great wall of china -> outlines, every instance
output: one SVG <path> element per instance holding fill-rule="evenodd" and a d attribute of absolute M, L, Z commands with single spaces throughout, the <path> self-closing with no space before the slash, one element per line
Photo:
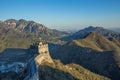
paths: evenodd
<path fill-rule="evenodd" d="M 1 53 L 0 54 L 0 80 L 3 80 L 9 78 L 9 79 L 13 77 L 10 76 L 13 76 L 18 75 L 15 77 L 21 80 L 39 80 L 38 73 L 38 69 L 39 65 L 40 65 L 44 62 L 46 61 L 50 63 L 54 63 L 53 62 L 49 54 L 48 44 L 44 44 L 41 42 L 40 42 L 36 45 L 31 45 L 33 46 L 28 49 L 20 49 L 10 48 L 5 50 Z M 13 79 L 11 80 L 15 80 L 17 79 Z M 12 74 L 14 75 L 11 75 Z"/>

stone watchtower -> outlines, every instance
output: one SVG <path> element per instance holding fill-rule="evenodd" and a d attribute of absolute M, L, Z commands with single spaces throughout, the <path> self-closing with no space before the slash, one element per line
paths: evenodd
<path fill-rule="evenodd" d="M 44 44 L 41 42 L 39 42 L 38 49 L 39 54 L 49 53 L 48 44 Z"/>
<path fill-rule="evenodd" d="M 39 53 L 35 60 L 36 60 L 37 64 L 39 64 L 39 65 L 45 62 L 53 63 L 53 61 L 49 53 L 48 44 L 44 44 L 41 42 L 39 42 L 38 47 L 38 53 Z"/>

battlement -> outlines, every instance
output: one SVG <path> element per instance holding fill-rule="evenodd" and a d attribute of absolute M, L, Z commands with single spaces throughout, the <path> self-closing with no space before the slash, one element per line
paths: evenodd
<path fill-rule="evenodd" d="M 43 44 L 41 41 L 38 46 L 38 50 L 40 54 L 45 53 L 49 53 L 48 46 L 48 44 Z"/>

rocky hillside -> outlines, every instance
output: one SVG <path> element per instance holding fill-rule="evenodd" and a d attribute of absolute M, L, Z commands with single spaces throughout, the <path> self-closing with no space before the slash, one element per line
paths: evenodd
<path fill-rule="evenodd" d="M 117 32 L 103 28 L 104 27 L 98 27 L 90 26 L 88 27 L 83 29 L 78 31 L 78 32 L 72 34 L 68 36 L 63 37 L 62 40 L 66 40 L 69 41 L 81 38 L 83 38 L 91 32 L 96 32 L 108 38 L 111 37 L 117 38 L 120 39 L 120 33 L 118 32 Z"/>
<path fill-rule="evenodd" d="M 112 39 L 110 40 L 101 35 L 96 33 L 97 32 L 92 32 L 90 33 L 82 39 L 72 40 L 74 41 L 69 42 L 66 44 L 58 48 L 55 52 L 51 54 L 53 58 L 59 59 L 64 63 L 66 64 L 71 63 L 75 63 L 83 66 L 83 67 L 88 69 L 92 71 L 93 72 L 97 73 L 110 78 L 113 80 L 119 80 L 120 78 L 120 68 L 119 70 L 120 66 L 120 47 L 118 46 L 120 42 L 116 39 L 112 40 Z"/>
<path fill-rule="evenodd" d="M 73 40 L 72 43 L 69 43 L 70 45 L 75 44 L 79 46 L 80 46 L 84 47 L 89 48 L 100 51 L 104 51 L 107 50 L 105 51 L 110 50 L 108 51 L 119 50 L 120 48 L 120 47 L 115 44 L 118 44 L 119 46 L 119 41 L 117 41 L 114 37 L 113 43 L 112 40 L 110 41 L 106 38 L 101 35 L 96 33 L 97 32 L 91 32 L 83 39 Z M 117 43 L 114 43 L 115 42 Z"/>
<path fill-rule="evenodd" d="M 52 29 L 47 28 L 47 27 L 42 24 L 37 23 L 33 21 L 27 21 L 23 19 L 18 20 L 12 19 L 10 19 L 3 22 L 0 22 L 0 34 L 3 35 L 7 35 L 5 36 L 9 35 L 14 36 L 14 34 L 17 38 L 17 36 L 22 37 L 35 37 L 33 38 L 40 37 L 51 37 L 49 38 L 54 37 L 56 37 L 67 34 L 66 32 L 59 31 Z"/>
<path fill-rule="evenodd" d="M 52 41 L 57 43 L 58 39 L 57 41 L 57 38 L 67 34 L 66 32 L 58 31 L 59 30 L 50 29 L 45 26 L 42 24 L 37 23 L 33 21 L 27 21 L 23 19 L 18 20 L 12 19 L 11 19 L 4 21 L 0 21 L 0 45 L 1 43 L 0 47 L 0 51 L 5 49 L 6 48 L 10 47 L 13 48 L 28 48 L 31 43 L 39 39 L 40 38 L 41 38 L 46 41 L 50 41 L 48 42 Z M 59 42 L 60 44 L 60 41 Z"/>
<path fill-rule="evenodd" d="M 54 59 L 54 63 L 47 63 L 49 62 L 44 63 L 39 66 L 39 76 L 40 80 L 110 80 L 109 78 L 96 74 L 86 69 L 79 65 L 75 64 L 69 64 L 65 65 L 60 62 L 61 61 L 55 60 Z"/>
<path fill-rule="evenodd" d="M 40 53 L 36 56 L 35 60 L 38 66 L 39 78 L 41 80 L 41 79 L 44 80 L 110 80 L 109 78 L 96 74 L 86 69 L 79 65 L 75 64 L 69 64 L 65 65 L 63 64 L 58 60 L 53 60 L 49 54 L 49 50 L 48 50 L 47 46 L 43 48 L 43 46 L 46 46 L 44 45 L 39 45 L 39 51 L 41 51 L 41 53 L 39 52 Z M 32 45 L 35 46 L 30 48 L 30 52 L 35 50 L 34 48 L 37 46 Z"/>

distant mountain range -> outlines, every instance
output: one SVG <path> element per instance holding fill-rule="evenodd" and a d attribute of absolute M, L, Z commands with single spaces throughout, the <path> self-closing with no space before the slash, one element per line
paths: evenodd
<path fill-rule="evenodd" d="M 23 19 L 18 20 L 12 19 L 11 19 L 4 21 L 0 21 L 0 45 L 1 43 L 0 47 L 0 51 L 5 49 L 6 48 L 10 47 L 15 48 L 28 48 L 32 42 L 33 43 L 35 41 L 37 41 L 41 39 L 47 41 L 51 41 L 55 42 L 57 38 L 61 37 L 62 36 L 67 35 L 68 33 L 63 31 L 59 31 L 54 29 L 50 29 L 45 26 L 42 24 L 37 23 L 33 21 L 27 21 Z"/>
<path fill-rule="evenodd" d="M 8 36 L 6 35 L 13 37 L 13 36 L 16 37 L 23 37 L 27 38 L 31 37 L 29 38 L 33 37 L 36 38 L 40 37 L 45 38 L 49 38 L 56 37 L 67 34 L 66 32 L 60 31 L 54 29 L 50 29 L 45 26 L 42 24 L 37 23 L 33 21 L 27 21 L 23 19 L 18 20 L 12 19 L 8 19 L 10 20 L 7 20 L 3 22 L 1 20 L 0 25 L 0 35 L 4 35 Z"/>
<path fill-rule="evenodd" d="M 91 32 L 89 33 L 81 39 L 81 38 L 74 40 L 71 41 L 60 47 L 53 53 L 51 53 L 51 56 L 56 59 L 60 59 L 62 62 L 66 64 L 71 63 L 75 63 L 83 66 L 83 67 L 88 69 L 98 74 L 100 74 L 107 77 L 112 79 L 113 80 L 119 80 L 120 78 L 120 41 L 119 41 L 115 38 L 113 38 L 109 39 L 100 34 L 96 32 Z M 93 31 L 93 27 L 89 27 L 89 31 Z M 83 32 L 84 33 L 85 29 L 84 32 L 83 30 L 79 33 Z M 104 29 L 102 28 L 96 28 L 99 29 Z M 102 32 L 105 33 L 107 32 Z M 86 32 L 88 32 L 87 30 Z"/>
<path fill-rule="evenodd" d="M 120 38 L 120 33 L 118 32 L 117 32 L 103 28 L 104 27 L 98 27 L 90 26 L 88 27 L 83 29 L 78 31 L 79 32 L 76 32 L 68 36 L 66 36 L 60 39 L 63 40 L 70 41 L 76 39 L 83 38 L 88 34 L 91 32 L 96 32 L 103 35 L 104 36 L 108 38 L 110 37 L 119 38 Z"/>
<path fill-rule="evenodd" d="M 120 33 L 120 28 L 119 27 L 117 28 L 111 28 L 109 29 Z"/>
<path fill-rule="evenodd" d="M 68 33 L 63 31 L 60 31 L 48 28 L 42 24 L 37 23 L 33 21 L 27 21 L 23 19 L 18 20 L 12 19 L 11 19 L 4 21 L 0 21 L 0 50 L 4 50 L 4 49 L 9 47 L 14 48 L 28 48 L 32 42 L 32 39 L 37 38 L 37 39 L 41 38 L 45 40 L 46 41 L 53 41 L 57 38 L 62 37 L 61 40 L 65 40 L 67 42 L 64 44 L 54 44 L 49 43 L 50 55 L 55 59 L 59 59 L 61 61 L 55 60 L 54 60 L 54 64 L 47 63 L 47 62 L 39 66 L 39 70 L 40 74 L 39 75 L 40 79 L 46 80 L 50 79 L 51 80 L 97 80 L 120 80 L 120 33 L 100 27 L 96 27 L 90 26 L 86 28 L 74 33 L 67 36 L 61 37 L 64 35 L 68 35 Z M 58 42 L 60 41 L 59 39 Z"/>

